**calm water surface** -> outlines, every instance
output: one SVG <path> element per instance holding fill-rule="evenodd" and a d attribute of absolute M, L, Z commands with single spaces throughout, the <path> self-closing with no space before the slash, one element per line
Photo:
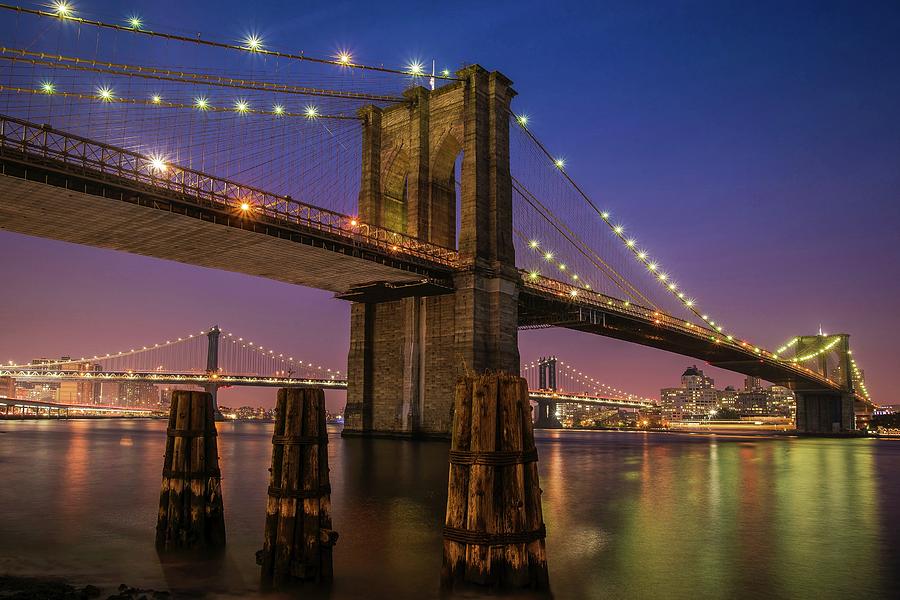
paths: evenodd
<path fill-rule="evenodd" d="M 900 588 L 900 441 L 740 438 L 679 435 L 540 431 L 538 445 L 551 582 L 555 598 L 898 598 Z M 153 544 L 166 426 L 164 421 L 71 421 L 0 422 L 0 573 L 62 575 L 77 583 L 142 586 L 158 589 L 204 589 L 221 596 L 256 597 L 255 551 L 261 548 L 272 424 L 219 424 L 219 438 L 228 539 L 227 555 L 219 564 L 200 566 L 186 562 L 160 563 Z M 437 598 L 447 479 L 447 444 L 340 438 L 335 429 L 329 441 L 334 522 L 341 536 L 334 553 L 336 582 L 329 592 L 332 598 Z"/>

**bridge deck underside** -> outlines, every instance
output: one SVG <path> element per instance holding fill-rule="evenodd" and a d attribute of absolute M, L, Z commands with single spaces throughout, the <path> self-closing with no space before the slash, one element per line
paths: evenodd
<path fill-rule="evenodd" d="M 717 367 L 755 377 L 799 391 L 811 391 L 839 393 L 838 389 L 825 385 L 814 377 L 806 377 L 785 365 L 754 355 L 752 348 L 744 349 L 713 342 L 700 336 L 656 324 L 651 320 L 589 306 L 583 306 L 576 302 L 523 290 L 520 294 L 520 326 L 548 325 L 566 328 L 627 341 L 698 359 Z"/>
<path fill-rule="evenodd" d="M 261 223 L 192 203 L 189 198 L 173 198 L 134 188 L 46 168 L 23 165 L 6 157 L 0 157 L 0 229 L 73 243 L 121 251 L 199 266 L 241 273 L 340 293 L 374 281 L 405 282 L 421 280 L 435 274 L 434 268 L 401 258 L 372 252 L 319 231 L 305 231 L 302 226 Z"/>

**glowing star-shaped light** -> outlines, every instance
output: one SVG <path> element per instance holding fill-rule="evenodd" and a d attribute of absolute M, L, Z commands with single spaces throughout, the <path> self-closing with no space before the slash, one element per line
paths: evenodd
<path fill-rule="evenodd" d="M 529 247 L 533 249 L 535 249 L 539 247 L 539 242 L 536 240 L 531 240 L 529 243 Z"/>
<path fill-rule="evenodd" d="M 243 48 L 252 52 L 257 52 L 262 50 L 263 46 L 262 47 L 263 42 L 260 36 L 254 34 L 250 34 L 242 40 L 243 44 Z"/>
<path fill-rule="evenodd" d="M 352 65 L 352 57 L 350 53 L 345 51 L 342 51 L 337 54 L 336 59 L 341 65 Z"/>
<path fill-rule="evenodd" d="M 618 235 L 621 235 L 624 231 L 624 227 L 620 225 L 618 225 L 613 228 L 614 232 Z"/>
<path fill-rule="evenodd" d="M 631 248 L 632 248 L 635 246 L 636 242 L 634 239 L 630 239 L 626 241 L 626 245 Z"/>
<path fill-rule="evenodd" d="M 608 220 L 610 217 L 610 213 L 608 212 L 603 212 L 602 211 L 601 216 L 604 220 Z"/>
<path fill-rule="evenodd" d="M 314 119 L 318 117 L 319 113 L 318 108 L 312 105 L 307 105 L 304 112 L 305 116 L 309 119 Z"/>
<path fill-rule="evenodd" d="M 416 61 L 411 61 L 406 67 L 406 72 L 411 75 L 416 76 L 422 76 L 424 73 L 424 66 L 422 62 Z"/>
<path fill-rule="evenodd" d="M 244 100 L 240 99 L 235 102 L 234 106 L 234 110 L 240 114 L 246 114 L 249 110 L 249 104 Z"/>
<path fill-rule="evenodd" d="M 133 15 L 127 19 L 128 25 L 133 29 L 137 30 L 141 30 L 143 26 L 143 23 L 139 16 Z"/>
<path fill-rule="evenodd" d="M 552 252 L 548 252 L 544 254 L 544 256 L 545 260 L 550 261 L 552 260 L 554 256 Z"/>
<path fill-rule="evenodd" d="M 106 86 L 102 86 L 97 88 L 97 95 L 102 101 L 107 102 L 111 102 L 114 98 L 114 94 L 111 88 Z"/>
<path fill-rule="evenodd" d="M 532 280 L 536 280 L 539 276 L 539 273 L 536 271 L 531 271 L 529 274 L 529 278 Z"/>
<path fill-rule="evenodd" d="M 194 99 L 194 107 L 199 110 L 204 111 L 209 109 L 209 102 L 207 98 L 201 96 Z"/>
<path fill-rule="evenodd" d="M 528 115 L 523 113 L 523 114 L 518 115 L 516 116 L 516 120 L 522 127 L 527 126 L 529 119 Z"/>
<path fill-rule="evenodd" d="M 444 77 L 449 77 L 450 75 L 450 70 L 448 69 L 444 69 L 441 71 L 441 75 Z"/>
<path fill-rule="evenodd" d="M 554 160 L 554 164 L 558 169 L 562 169 L 564 168 L 566 163 L 564 159 L 562 158 L 558 158 Z"/>
<path fill-rule="evenodd" d="M 647 253 L 642 251 L 638 253 L 637 256 L 640 260 L 645 260 L 647 257 Z"/>
<path fill-rule="evenodd" d="M 578 290 L 574 289 L 572 289 L 571 291 L 570 289 L 569 295 L 572 297 L 576 297 L 578 294 Z"/>
<path fill-rule="evenodd" d="M 279 104 L 277 104 L 273 106 L 273 113 L 276 115 L 280 116 L 284 114 L 285 110 L 283 106 Z"/>
<path fill-rule="evenodd" d="M 246 212 L 247 212 L 251 209 L 251 205 L 247 202 L 241 202 L 240 207 L 241 211 Z"/>
<path fill-rule="evenodd" d="M 151 102 L 154 104 L 160 104 L 162 101 L 162 97 L 158 94 L 154 94 L 151 98 Z"/>
<path fill-rule="evenodd" d="M 151 155 L 149 165 L 151 170 L 157 173 L 163 173 L 169 168 L 165 161 L 161 156 L 155 155 Z"/>
<path fill-rule="evenodd" d="M 68 2 L 64 1 L 56 1 L 51 4 L 50 7 L 55 14 L 61 18 L 68 18 L 74 15 L 74 8 L 72 4 Z"/>
<path fill-rule="evenodd" d="M 648 269 L 651 271 L 655 271 L 658 267 L 659 266 L 655 263 L 652 263 L 652 262 L 648 264 Z"/>
<path fill-rule="evenodd" d="M 55 93 L 55 86 L 52 82 L 48 81 L 41 82 L 40 88 L 42 92 L 49 95 Z"/>

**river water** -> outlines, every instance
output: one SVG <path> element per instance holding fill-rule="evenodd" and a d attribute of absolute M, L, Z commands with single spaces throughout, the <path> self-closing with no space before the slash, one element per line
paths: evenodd
<path fill-rule="evenodd" d="M 899 598 L 900 589 L 900 441 L 811 439 L 602 432 L 548 431 L 537 433 L 552 592 L 556 598 Z M 219 423 L 219 438 L 228 541 L 227 554 L 220 563 L 199 565 L 183 561 L 161 563 L 153 545 L 166 425 L 165 421 L 73 420 L 0 422 L 0 574 L 61 575 L 76 583 L 116 586 L 120 583 L 156 589 L 205 590 L 217 597 L 257 597 L 255 551 L 261 548 L 272 425 L 265 423 Z M 442 524 L 446 497 L 447 443 L 344 439 L 333 429 L 329 442 L 334 523 L 341 536 L 335 549 L 335 582 L 327 595 L 332 598 L 438 598 Z"/>

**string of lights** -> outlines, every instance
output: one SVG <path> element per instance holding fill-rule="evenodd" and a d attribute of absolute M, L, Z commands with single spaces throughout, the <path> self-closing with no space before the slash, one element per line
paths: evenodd
<path fill-rule="evenodd" d="M 63 55 L 29 51 L 24 49 L 0 47 L 0 59 L 12 62 L 43 66 L 54 69 L 62 69 L 168 82 L 185 83 L 244 90 L 264 91 L 306 96 L 339 98 L 372 102 L 401 102 L 405 99 L 398 96 L 384 95 L 361 92 L 315 88 L 206 74 L 172 70 L 153 67 L 89 60 Z"/>
<path fill-rule="evenodd" d="M 345 68 L 380 72 L 406 76 L 421 77 L 426 75 L 423 64 L 419 61 L 412 61 L 403 70 L 359 63 L 354 60 L 350 52 L 342 50 L 331 58 L 325 58 L 280 51 L 266 47 L 263 38 L 256 34 L 248 34 L 238 43 L 230 43 L 185 36 L 177 34 L 147 29 L 142 18 L 134 14 L 128 16 L 119 24 L 84 18 L 76 15 L 75 5 L 71 2 L 60 0 L 51 3 L 48 10 L 32 9 L 0 3 L 0 10 L 7 10 L 41 17 L 57 19 L 82 25 L 159 38 L 211 47 L 252 53 L 284 59 L 302 61 Z M 458 80 L 446 70 L 428 77 L 445 80 Z"/>
<path fill-rule="evenodd" d="M 268 115 L 276 117 L 292 118 L 299 117 L 310 119 L 359 120 L 355 116 L 321 114 L 315 105 L 307 105 L 302 113 L 287 111 L 283 105 L 276 104 L 269 110 L 253 109 L 245 99 L 236 99 L 230 107 L 213 106 L 205 96 L 197 96 L 192 104 L 179 103 L 167 101 L 156 95 L 146 99 L 119 97 L 111 87 L 103 86 L 97 87 L 95 94 L 61 91 L 53 82 L 43 81 L 38 88 L 24 88 L 0 84 L 0 91 L 4 91 L 25 94 L 35 94 L 50 95 L 73 99 L 124 104 L 152 106 L 166 108 L 189 109 L 216 112 L 230 112 L 242 115 Z"/>
<path fill-rule="evenodd" d="M 339 370 L 335 370 L 298 359 L 291 356 L 285 357 L 283 353 L 277 353 L 271 349 L 267 350 L 262 346 L 238 336 L 230 332 L 221 330 L 222 335 L 227 338 L 230 342 L 250 351 L 258 352 L 261 356 L 270 359 L 277 359 L 284 363 L 289 363 L 292 367 L 303 368 L 305 367 L 324 372 L 330 374 L 331 379 L 340 378 L 342 372 Z"/>
<path fill-rule="evenodd" d="M 614 222 L 610 213 L 599 208 L 565 170 L 565 159 L 554 157 L 528 126 L 528 115 L 515 115 L 516 122 L 543 154 L 556 168 L 564 179 L 600 218 L 633 255 L 652 275 L 663 286 L 688 310 L 718 332 L 723 332 L 724 327 L 698 309 L 696 300 L 686 294 L 663 268 L 658 262 L 651 259 L 648 252 L 640 247 L 635 239 L 626 235 L 624 226 Z"/>
<path fill-rule="evenodd" d="M 91 360 L 106 360 L 117 359 L 132 356 L 146 352 L 168 347 L 193 340 L 193 338 L 207 335 L 213 330 L 211 329 L 199 331 L 199 334 L 186 334 L 185 336 L 167 340 L 163 342 L 143 346 L 139 348 L 133 348 L 127 351 L 123 351 L 114 353 L 108 353 L 104 355 L 84 356 L 79 359 L 70 358 L 66 359 L 42 361 L 38 366 L 42 367 L 51 366 L 55 366 Z M 26 368 L 36 366 L 32 364 L 15 364 L 11 361 L 5 366 L 16 368 Z"/>

